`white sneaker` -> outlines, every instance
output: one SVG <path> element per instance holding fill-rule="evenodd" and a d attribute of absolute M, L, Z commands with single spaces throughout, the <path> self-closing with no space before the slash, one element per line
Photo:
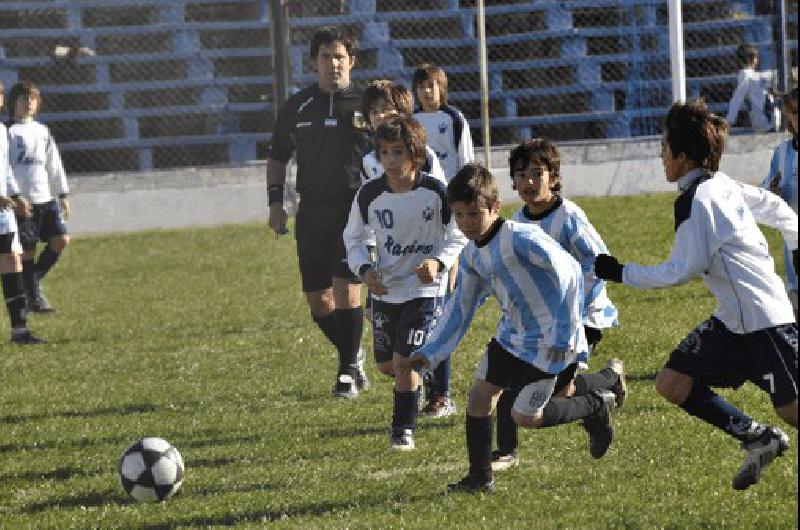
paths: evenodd
<path fill-rule="evenodd" d="M 410 429 L 392 429 L 391 433 L 390 444 L 392 450 L 409 451 L 415 449 L 415 445 L 413 437 L 413 431 Z"/>
<path fill-rule="evenodd" d="M 438 396 L 429 401 L 422 409 L 421 413 L 427 417 L 438 418 L 445 418 L 454 415 L 457 411 L 455 403 L 450 397 Z"/>
<path fill-rule="evenodd" d="M 519 465 L 519 460 L 518 453 L 514 451 L 510 453 L 501 453 L 498 451 L 493 451 L 492 456 L 491 467 L 493 472 L 504 471 Z"/>
<path fill-rule="evenodd" d="M 333 396 L 338 398 L 353 399 L 358 396 L 358 389 L 354 378 L 348 374 L 340 374 L 333 388 Z"/>
<path fill-rule="evenodd" d="M 735 490 L 743 490 L 758 482 L 763 471 L 770 463 L 785 452 L 789 445 L 788 435 L 776 427 L 767 427 L 758 440 L 747 443 L 742 443 L 742 449 L 746 451 L 746 456 L 745 460 L 732 481 L 732 485 Z"/>

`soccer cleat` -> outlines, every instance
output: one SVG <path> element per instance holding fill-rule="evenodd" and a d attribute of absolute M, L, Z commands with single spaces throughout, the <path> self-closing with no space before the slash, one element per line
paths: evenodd
<path fill-rule="evenodd" d="M 390 446 L 392 450 L 407 451 L 415 449 L 415 445 L 413 437 L 413 431 L 410 429 L 404 429 L 392 428 L 390 436 Z"/>
<path fill-rule="evenodd" d="M 616 397 L 614 393 L 608 390 L 603 390 L 592 393 L 602 399 L 603 403 L 601 410 L 593 415 L 584 419 L 582 425 L 589 435 L 589 443 L 590 453 L 592 457 L 598 459 L 603 457 L 612 443 L 614 432 L 611 416 L 615 405 L 615 401 Z"/>
<path fill-rule="evenodd" d="M 625 401 L 627 393 L 627 388 L 624 370 L 624 364 L 622 360 L 618 358 L 612 358 L 607 362 L 606 367 L 610 369 L 618 375 L 618 381 L 609 389 L 614 393 L 615 397 L 616 408 L 618 409 L 622 407 Z"/>
<path fill-rule="evenodd" d="M 355 379 L 348 374 L 340 374 L 333 388 L 333 396 L 338 398 L 353 399 L 358 396 L 358 390 Z"/>
<path fill-rule="evenodd" d="M 789 445 L 788 436 L 781 430 L 775 427 L 766 427 L 761 436 L 752 442 L 742 442 L 742 449 L 746 451 L 746 456 L 745 460 L 732 481 L 732 485 L 735 490 L 744 490 L 758 482 L 763 471 L 770 463 L 785 452 Z"/>
<path fill-rule="evenodd" d="M 18 333 L 13 333 L 11 337 L 10 343 L 20 345 L 27 345 L 44 344 L 48 341 L 39 338 L 35 336 L 29 331 Z"/>
<path fill-rule="evenodd" d="M 29 310 L 35 313 L 44 314 L 53 313 L 57 311 L 53 308 L 47 299 L 44 295 L 41 294 L 36 298 L 29 300 Z"/>
<path fill-rule="evenodd" d="M 453 400 L 447 396 L 435 396 L 422 408 L 421 413 L 426 416 L 434 418 L 443 418 L 451 416 L 456 413 L 456 406 Z"/>
<path fill-rule="evenodd" d="M 359 391 L 363 391 L 369 389 L 370 383 L 365 371 L 364 365 L 365 365 L 366 352 L 362 347 L 358 353 L 355 379 L 357 388 Z"/>
<path fill-rule="evenodd" d="M 494 490 L 494 480 L 490 478 L 488 479 L 467 475 L 458 482 L 448 484 L 447 489 L 447 493 L 492 493 Z"/>
<path fill-rule="evenodd" d="M 492 451 L 492 459 L 491 466 L 493 472 L 504 471 L 519 465 L 519 459 L 517 451 L 515 450 L 509 453 L 502 453 L 499 451 Z"/>

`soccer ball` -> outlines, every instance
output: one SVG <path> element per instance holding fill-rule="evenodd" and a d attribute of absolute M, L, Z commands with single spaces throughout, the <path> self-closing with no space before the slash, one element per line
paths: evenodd
<path fill-rule="evenodd" d="M 179 489 L 182 483 L 184 472 L 183 460 L 178 450 L 165 440 L 157 437 L 146 437 L 134 443 L 124 451 L 120 459 L 118 469 L 120 482 L 125 492 L 139 502 L 159 502 L 168 499 Z"/>

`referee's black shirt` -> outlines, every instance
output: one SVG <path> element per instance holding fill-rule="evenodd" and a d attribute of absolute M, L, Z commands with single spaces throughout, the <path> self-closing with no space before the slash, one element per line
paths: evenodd
<path fill-rule="evenodd" d="M 351 87 L 334 94 L 322 92 L 316 83 L 290 97 L 279 111 L 268 155 L 271 159 L 287 163 L 296 150 L 297 166 L 296 190 L 304 200 L 350 203 L 361 183 L 359 174 L 362 158 L 367 149 L 368 140 L 365 120 L 360 111 L 362 92 Z"/>

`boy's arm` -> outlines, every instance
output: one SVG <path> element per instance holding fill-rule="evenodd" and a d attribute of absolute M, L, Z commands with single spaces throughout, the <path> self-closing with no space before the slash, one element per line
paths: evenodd
<path fill-rule="evenodd" d="M 774 150 L 767 175 L 761 183 L 761 187 L 770 191 L 773 193 L 780 194 L 780 176 L 780 150 L 784 148 L 784 144 L 782 143 Z"/>
<path fill-rule="evenodd" d="M 447 271 L 456 263 L 461 252 L 468 242 L 468 240 L 458 228 L 456 223 L 447 205 L 443 205 L 442 216 L 445 223 L 445 237 L 444 242 L 440 251 L 434 258 L 441 262 L 444 266 L 441 271 Z"/>
<path fill-rule="evenodd" d="M 789 248 L 794 249 L 798 248 L 798 216 L 787 203 L 778 195 L 764 189 L 742 183 L 739 183 L 745 201 L 757 222 L 779 230 L 783 236 Z"/>
<path fill-rule="evenodd" d="M 589 223 L 588 219 L 572 218 L 570 244 L 571 248 L 570 253 L 579 263 L 584 276 L 584 290 L 585 296 L 584 307 L 589 307 L 593 301 L 602 290 L 605 282 L 594 274 L 593 266 L 597 256 L 601 254 L 607 254 L 608 250 L 597 230 Z"/>
<path fill-rule="evenodd" d="M 732 127 L 736 122 L 737 117 L 742 104 L 747 93 L 748 83 L 747 77 L 744 71 L 740 71 L 738 78 L 737 86 L 731 99 L 729 105 L 729 110 L 726 119 Z"/>
<path fill-rule="evenodd" d="M 349 216 L 348 221 L 343 233 L 343 239 L 347 252 L 347 258 L 348 266 L 354 274 L 360 277 L 362 266 L 372 264 L 369 248 L 369 244 L 374 242 L 374 233 L 367 223 L 363 216 L 359 201 L 361 194 L 357 193 L 352 203 Z"/>
<path fill-rule="evenodd" d="M 459 168 L 463 167 L 465 164 L 473 162 L 475 160 L 474 149 L 469 124 L 462 113 L 461 118 L 463 122 L 461 136 L 458 147 L 459 164 Z"/>
<path fill-rule="evenodd" d="M 58 149 L 52 135 L 49 134 L 46 147 L 46 167 L 49 177 L 55 186 L 56 192 L 60 198 L 69 194 L 69 188 L 65 173 Z"/>
<path fill-rule="evenodd" d="M 443 313 L 422 348 L 409 357 L 409 361 L 412 365 L 423 366 L 433 369 L 442 361 L 449 357 L 465 334 L 474 318 L 475 312 L 485 300 L 490 288 L 466 262 L 466 258 L 462 256 L 456 290 L 446 303 Z"/>

